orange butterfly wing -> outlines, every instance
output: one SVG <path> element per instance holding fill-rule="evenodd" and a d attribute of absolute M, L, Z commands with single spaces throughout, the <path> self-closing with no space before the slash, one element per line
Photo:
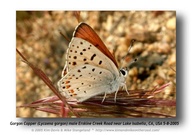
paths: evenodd
<path fill-rule="evenodd" d="M 117 68 L 118 66 L 118 65 L 114 57 L 107 48 L 103 42 L 93 29 L 88 25 L 85 23 L 80 23 L 76 28 L 73 34 L 73 37 L 76 37 L 81 38 L 89 42 L 95 46 L 96 47 L 109 58 L 113 61 Z"/>

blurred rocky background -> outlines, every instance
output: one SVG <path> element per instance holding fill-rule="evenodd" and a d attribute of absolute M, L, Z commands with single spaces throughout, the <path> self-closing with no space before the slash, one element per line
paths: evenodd
<path fill-rule="evenodd" d="M 157 95 L 159 98 L 171 100 L 176 100 L 176 12 L 172 11 L 89 11 L 81 11 L 81 21 L 82 21 L 90 25 L 97 33 L 109 49 L 115 56 L 119 64 L 120 68 L 128 65 L 133 59 L 137 58 L 139 60 L 131 65 L 130 66 L 129 74 L 127 78 L 127 86 L 129 90 L 146 89 L 152 89 L 156 86 L 162 85 L 171 81 L 171 85 L 167 87 L 164 91 Z M 60 31 L 70 39 L 75 28 L 79 24 L 72 11 L 16 11 L 16 48 L 33 64 L 45 72 L 47 76 L 51 79 L 53 83 L 57 86 L 57 82 L 61 77 L 61 73 L 65 63 L 65 54 L 68 46 L 68 42 L 60 33 Z M 31 69 L 28 65 L 22 62 L 20 56 L 16 53 L 16 104 L 17 106 L 25 104 L 53 95 L 53 93 L 35 73 Z M 17 108 L 16 117 L 57 117 L 53 114 L 47 113 L 28 108 Z M 158 112 L 165 112 L 172 115 L 176 115 L 176 107 L 170 108 L 166 107 L 162 109 Z M 131 39 L 136 39 L 136 40 L 127 58 L 122 58 L 127 54 Z"/>

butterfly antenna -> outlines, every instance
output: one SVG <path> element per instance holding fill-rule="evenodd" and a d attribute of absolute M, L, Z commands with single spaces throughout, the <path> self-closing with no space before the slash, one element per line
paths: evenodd
<path fill-rule="evenodd" d="M 139 58 L 136 58 L 130 62 L 125 68 L 128 72 L 129 70 L 130 65 L 131 65 L 139 60 L 137 59 Z"/>
<path fill-rule="evenodd" d="M 126 55 L 122 57 L 124 59 L 128 56 L 131 49 L 134 44 L 134 42 L 137 40 L 133 39 L 132 39 L 127 53 Z M 138 59 L 136 58 L 130 62 L 126 67 L 124 67 L 124 69 L 128 71 L 131 64 L 135 63 Z M 122 68 L 122 69 L 123 69 L 123 68 Z"/>
<path fill-rule="evenodd" d="M 127 53 L 124 57 L 123 55 L 123 59 L 124 59 L 128 56 L 131 49 L 133 45 L 136 40 L 134 39 L 132 39 Z"/>

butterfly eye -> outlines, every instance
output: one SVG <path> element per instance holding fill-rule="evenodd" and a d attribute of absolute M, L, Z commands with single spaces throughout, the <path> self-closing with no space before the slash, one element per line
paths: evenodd
<path fill-rule="evenodd" d="M 124 69 L 120 69 L 120 73 L 124 76 L 127 76 L 127 71 Z"/>

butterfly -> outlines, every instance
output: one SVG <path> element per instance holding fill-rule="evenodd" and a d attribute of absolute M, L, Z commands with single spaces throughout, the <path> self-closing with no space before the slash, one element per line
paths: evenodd
<path fill-rule="evenodd" d="M 82 22 L 74 29 L 73 36 L 69 44 L 66 55 L 66 63 L 62 73 L 62 78 L 58 82 L 58 88 L 61 95 L 67 98 L 75 98 L 78 102 L 82 102 L 88 99 L 97 95 L 104 94 L 104 99 L 103 97 L 102 103 L 105 99 L 106 95 L 112 93 L 116 92 L 114 100 L 116 101 L 117 91 L 123 86 L 128 94 L 126 83 L 125 81 L 128 71 L 127 69 L 118 69 L 118 64 L 114 57 L 107 48 L 103 42 L 93 29 L 87 24 Z"/>

